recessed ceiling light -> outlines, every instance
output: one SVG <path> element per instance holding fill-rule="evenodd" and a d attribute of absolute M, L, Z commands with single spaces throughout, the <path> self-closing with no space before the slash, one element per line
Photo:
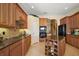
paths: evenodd
<path fill-rule="evenodd" d="M 35 6 L 32 6 L 32 10 L 34 7 Z"/>
<path fill-rule="evenodd" d="M 67 10 L 69 8 L 67 7 L 64 9 Z"/>

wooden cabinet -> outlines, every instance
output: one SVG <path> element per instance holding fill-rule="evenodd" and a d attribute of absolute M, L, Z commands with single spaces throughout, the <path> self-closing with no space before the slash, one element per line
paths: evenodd
<path fill-rule="evenodd" d="M 79 36 L 74 36 L 73 39 L 73 46 L 77 47 L 78 49 L 79 47 Z"/>
<path fill-rule="evenodd" d="M 65 46 L 66 42 L 65 44 L 65 38 L 63 38 L 59 43 L 59 55 L 62 56 L 64 55 L 65 51 L 65 50 L 66 44 Z"/>
<path fill-rule="evenodd" d="M 75 13 L 74 15 L 70 16 L 70 21 L 69 19 L 70 24 L 70 28 L 74 28 L 72 29 L 77 28 L 79 28 L 78 24 L 79 26 L 79 12 Z"/>
<path fill-rule="evenodd" d="M 15 10 L 15 4 L 11 3 L 0 3 L 0 26 L 3 27 L 15 27 L 16 14 L 14 13 L 16 13 Z"/>
<path fill-rule="evenodd" d="M 70 21 L 69 19 L 70 24 L 70 28 L 74 28 L 74 24 L 73 26 L 74 22 L 74 17 L 72 16 L 70 16 Z"/>
<path fill-rule="evenodd" d="M 9 10 L 8 5 L 10 4 L 4 3 L 0 3 L 0 26 L 7 26 L 8 24 L 8 17 L 9 19 L 8 13 L 9 15 L 8 10 Z"/>
<path fill-rule="evenodd" d="M 0 56 L 9 56 L 9 47 L 7 47 L 1 50 L 0 51 Z"/>
<path fill-rule="evenodd" d="M 21 7 L 17 4 L 16 5 L 16 21 L 20 22 L 19 28 L 27 28 L 27 15 Z M 16 27 L 18 27 L 17 25 Z"/>
<path fill-rule="evenodd" d="M 63 24 L 63 20 L 61 18 L 60 23 L 61 26 Z"/>
<path fill-rule="evenodd" d="M 51 19 L 51 38 L 53 39 L 57 39 L 57 22 L 54 18 L 52 21 Z"/>
<path fill-rule="evenodd" d="M 28 50 L 31 44 L 31 35 L 29 35 L 28 38 Z"/>
<path fill-rule="evenodd" d="M 19 41 L 11 45 L 10 46 L 10 55 L 13 56 L 21 56 L 22 54 L 22 40 Z"/>
<path fill-rule="evenodd" d="M 66 20 L 68 20 L 66 18 L 68 17 L 65 17 L 60 20 L 60 25 L 66 24 Z"/>
<path fill-rule="evenodd" d="M 8 5 L 10 6 L 8 7 L 9 9 L 8 13 L 9 11 L 9 16 L 8 23 L 9 27 L 15 27 L 16 26 L 15 21 L 16 23 L 16 10 L 15 6 L 16 8 L 15 4 L 12 3 Z"/>
<path fill-rule="evenodd" d="M 79 36 L 77 36 L 77 46 L 79 49 Z"/>
<path fill-rule="evenodd" d="M 27 28 L 27 15 L 24 11 L 18 4 L 14 3 L 0 3 L 0 27 L 5 27 L 12 28 L 16 27 L 16 20 L 22 20 L 19 22 L 23 23 L 19 26 L 21 26 L 21 28 Z"/>
<path fill-rule="evenodd" d="M 30 35 L 26 37 L 22 40 L 22 54 L 23 56 L 26 55 L 27 52 L 31 44 L 31 35 Z"/>
<path fill-rule="evenodd" d="M 75 13 L 77 14 L 73 15 L 73 28 L 79 28 L 79 13 Z"/>
<path fill-rule="evenodd" d="M 71 34 L 67 34 L 66 38 L 67 42 L 68 43 L 72 45 L 73 45 L 73 41 L 74 43 L 73 39 L 74 40 L 72 35 Z"/>
<path fill-rule="evenodd" d="M 47 26 L 47 19 L 45 18 L 40 18 L 39 21 L 39 25 L 42 26 Z"/>
<path fill-rule="evenodd" d="M 71 21 L 70 23 L 71 19 L 70 21 L 70 16 L 67 16 L 63 18 L 60 20 L 60 25 L 66 24 L 66 33 L 69 34 L 70 34 L 70 28 L 71 24 L 70 26 Z"/>
<path fill-rule="evenodd" d="M 72 42 L 73 40 L 73 44 L 72 45 L 76 47 L 77 47 L 77 41 L 78 41 L 76 37 L 71 38 L 73 39 Z"/>
<path fill-rule="evenodd" d="M 26 55 L 27 52 L 30 47 L 31 43 L 31 35 L 28 36 L 23 39 L 12 44 L 2 49 L 0 49 L 0 56 L 22 56 Z"/>
<path fill-rule="evenodd" d="M 68 43 L 78 48 L 79 48 L 79 37 L 77 36 L 72 35 L 68 35 L 66 36 L 67 42 Z"/>

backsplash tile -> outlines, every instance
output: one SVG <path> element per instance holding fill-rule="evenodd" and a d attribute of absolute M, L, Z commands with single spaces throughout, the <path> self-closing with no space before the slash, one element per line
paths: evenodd
<path fill-rule="evenodd" d="M 19 31 L 19 29 L 14 30 L 14 29 L 2 28 L 0 28 L 0 37 L 11 37 L 16 36 L 20 34 Z M 3 35 L 3 32 L 5 32 L 5 35 Z"/>

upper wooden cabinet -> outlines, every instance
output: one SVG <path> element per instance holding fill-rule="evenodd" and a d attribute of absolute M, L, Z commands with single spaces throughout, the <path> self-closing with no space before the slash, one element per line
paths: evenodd
<path fill-rule="evenodd" d="M 20 26 L 19 24 L 20 27 L 18 28 L 27 28 L 27 15 L 23 10 L 17 3 L 16 6 L 16 21 L 20 22 Z"/>
<path fill-rule="evenodd" d="M 39 21 L 39 25 L 42 26 L 47 26 L 47 19 L 45 18 L 40 18 Z"/>
<path fill-rule="evenodd" d="M 19 5 L 15 3 L 0 3 L 0 27 L 4 27 L 13 28 L 15 27 L 16 29 L 17 25 L 17 21 L 20 20 L 19 23 L 20 21 L 20 25 L 21 27 L 19 28 L 27 28 L 27 15 Z"/>
<path fill-rule="evenodd" d="M 74 29 L 75 28 L 79 28 L 79 12 L 76 13 L 70 16 L 65 17 L 60 20 L 60 24 L 62 25 L 63 24 L 67 24 L 70 28 Z"/>
<path fill-rule="evenodd" d="M 60 20 L 60 25 L 66 24 L 66 32 L 69 33 L 70 33 L 70 29 L 71 23 L 70 16 L 67 16 L 63 18 Z"/>
<path fill-rule="evenodd" d="M 75 14 L 73 16 L 73 28 L 79 28 L 79 12 Z"/>
<path fill-rule="evenodd" d="M 79 12 L 75 13 L 74 15 L 70 16 L 70 20 L 68 20 L 70 23 L 70 28 L 74 29 L 75 28 L 79 28 Z"/>
<path fill-rule="evenodd" d="M 0 3 L 0 26 L 3 27 L 15 27 L 16 14 L 15 9 L 15 4 L 11 3 Z"/>
<path fill-rule="evenodd" d="M 8 4 L 4 4 L 0 3 L 0 26 L 8 25 L 7 21 L 8 19 L 8 11 L 9 7 L 8 9 Z"/>
<path fill-rule="evenodd" d="M 16 20 L 16 7 L 15 9 L 16 5 L 11 3 L 10 5 L 9 3 L 9 16 L 8 23 L 9 21 L 8 25 L 11 27 L 16 27 L 16 22 L 15 24 Z"/>

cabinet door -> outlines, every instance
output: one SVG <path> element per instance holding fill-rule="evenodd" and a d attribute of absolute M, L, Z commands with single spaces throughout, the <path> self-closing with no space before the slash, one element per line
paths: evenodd
<path fill-rule="evenodd" d="M 10 5 L 9 3 L 9 20 L 8 18 L 9 22 L 9 26 L 11 27 L 15 27 L 16 14 L 15 4 L 11 3 Z"/>
<path fill-rule="evenodd" d="M 79 29 L 79 12 L 77 15 L 77 26 Z"/>
<path fill-rule="evenodd" d="M 66 17 L 65 21 L 66 27 L 66 33 L 68 34 L 72 33 L 70 31 L 70 24 L 69 20 L 70 22 L 70 17 Z"/>
<path fill-rule="evenodd" d="M 79 13 L 74 16 L 74 21 L 76 25 L 76 28 L 79 28 Z"/>
<path fill-rule="evenodd" d="M 7 27 L 8 23 L 8 21 L 9 15 L 8 17 L 9 12 L 8 14 L 9 10 L 8 12 L 9 9 L 8 6 L 10 4 L 6 3 L 0 3 L 0 24 L 4 26 L 5 24 Z"/>
<path fill-rule="evenodd" d="M 21 23 L 20 28 L 27 28 L 27 13 L 26 15 L 24 11 L 23 13 L 23 11 L 19 5 L 17 3 L 16 5 L 16 20 L 19 20 L 17 21 L 21 20 L 22 22 L 21 21 L 22 25 Z"/>
<path fill-rule="evenodd" d="M 77 47 L 77 38 L 75 36 L 73 39 L 73 46 Z"/>
<path fill-rule="evenodd" d="M 28 38 L 29 42 L 29 48 L 31 44 L 31 34 Z"/>
<path fill-rule="evenodd" d="M 9 47 L 7 47 L 1 50 L 0 51 L 0 56 L 9 56 Z"/>
<path fill-rule="evenodd" d="M 27 15 L 24 13 L 23 12 L 21 18 L 23 22 L 22 28 L 27 28 Z"/>
<path fill-rule="evenodd" d="M 74 42 L 75 47 L 79 48 L 79 36 L 76 36 Z"/>
<path fill-rule="evenodd" d="M 24 28 L 27 28 L 27 15 L 24 15 Z"/>
<path fill-rule="evenodd" d="M 67 35 L 67 39 L 66 37 L 67 41 L 67 43 L 71 44 L 72 46 L 73 42 L 72 35 Z"/>
<path fill-rule="evenodd" d="M 79 36 L 77 39 L 77 46 L 79 49 Z"/>
<path fill-rule="evenodd" d="M 10 46 L 10 55 L 13 56 L 21 56 L 22 54 L 22 41 L 19 41 L 15 43 Z"/>
<path fill-rule="evenodd" d="M 71 16 L 70 19 L 70 28 L 74 28 L 73 24 L 74 25 L 73 21 L 74 23 L 73 19 L 74 21 L 73 16 Z"/>
<path fill-rule="evenodd" d="M 47 26 L 47 19 L 45 18 L 40 18 L 39 22 L 40 26 Z"/>
<path fill-rule="evenodd" d="M 59 44 L 59 54 L 60 56 L 64 55 L 65 51 L 65 46 L 66 42 L 65 44 L 65 39 L 64 39 L 60 41 Z"/>
<path fill-rule="evenodd" d="M 25 38 L 25 46 L 24 44 L 25 50 L 25 55 L 27 53 L 28 49 L 28 38 Z"/>

